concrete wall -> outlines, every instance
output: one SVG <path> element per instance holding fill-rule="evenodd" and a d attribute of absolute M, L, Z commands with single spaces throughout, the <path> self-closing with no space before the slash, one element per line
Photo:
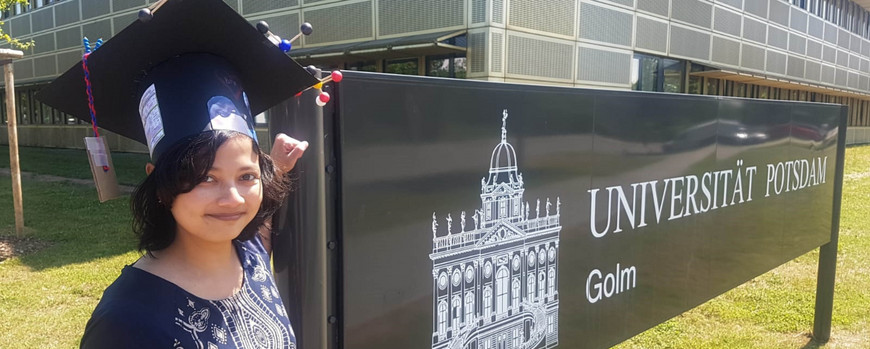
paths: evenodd
<path fill-rule="evenodd" d="M 92 135 L 91 127 L 83 125 L 69 126 L 37 126 L 23 125 L 17 127 L 18 133 L 19 146 L 84 149 L 84 138 Z M 148 153 L 147 146 L 105 130 L 100 129 L 101 136 L 107 139 L 111 151 L 120 152 Z M 267 152 L 271 149 L 271 138 L 266 128 L 256 128 L 258 140 L 269 140 L 260 146 Z M 0 128 L 0 144 L 8 146 L 8 129 L 3 124 Z"/>
<path fill-rule="evenodd" d="M 861 144 L 865 144 L 870 143 L 870 127 L 848 127 L 847 130 L 846 144 L 849 145 Z"/>

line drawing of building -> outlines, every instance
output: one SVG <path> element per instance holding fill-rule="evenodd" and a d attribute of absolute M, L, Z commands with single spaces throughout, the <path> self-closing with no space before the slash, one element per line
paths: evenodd
<path fill-rule="evenodd" d="M 472 213 L 473 225 L 466 231 L 466 212 L 460 212 L 460 229 L 454 229 L 452 213 L 445 216 L 446 227 L 439 236 L 439 222 L 434 211 L 432 218 L 433 248 L 430 257 L 433 263 L 433 320 L 432 349 L 520 349 L 552 348 L 558 346 L 558 265 L 561 200 L 557 197 L 555 203 L 546 197 L 541 213 L 542 199 L 536 199 L 533 213 L 528 202 L 523 201 L 524 187 L 523 175 L 518 170 L 515 150 L 507 140 L 506 122 L 509 111 L 503 110 L 501 140 L 493 150 L 488 175 L 481 179 L 481 207 Z"/>

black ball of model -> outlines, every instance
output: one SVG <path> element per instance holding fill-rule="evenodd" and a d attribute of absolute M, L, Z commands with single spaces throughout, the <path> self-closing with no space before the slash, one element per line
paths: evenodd
<path fill-rule="evenodd" d="M 313 32 L 313 28 L 311 24 L 307 22 L 304 22 L 301 26 L 300 28 L 301 32 L 305 35 L 309 35 Z"/>
<path fill-rule="evenodd" d="M 260 33 L 265 35 L 267 33 L 270 31 L 270 28 L 266 21 L 259 21 L 256 25 L 256 27 Z"/>
<path fill-rule="evenodd" d="M 141 22 L 146 23 L 153 19 L 153 15 L 150 9 L 146 8 L 144 8 L 138 11 L 138 20 Z"/>

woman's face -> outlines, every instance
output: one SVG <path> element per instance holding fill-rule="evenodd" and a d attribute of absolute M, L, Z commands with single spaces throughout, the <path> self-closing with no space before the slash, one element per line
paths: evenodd
<path fill-rule="evenodd" d="M 228 140 L 218 148 L 212 168 L 208 172 L 207 179 L 196 186 L 192 191 L 178 195 L 173 202 L 171 211 L 177 223 L 177 238 L 190 238 L 207 242 L 226 242 L 236 238 L 247 224 L 254 218 L 260 207 L 262 199 L 262 190 L 258 157 L 252 146 L 252 140 L 247 137 L 235 137 Z"/>

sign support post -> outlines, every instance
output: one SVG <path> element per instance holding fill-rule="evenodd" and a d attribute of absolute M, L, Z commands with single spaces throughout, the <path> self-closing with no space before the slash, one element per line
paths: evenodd
<path fill-rule="evenodd" d="M 18 50 L 0 49 L 0 58 L 4 67 L 5 75 L 6 108 L 7 122 L 8 140 L 10 159 L 10 166 L 12 182 L 13 200 L 15 223 L 15 232 L 18 237 L 23 236 L 24 226 L 21 180 L 18 149 L 16 108 L 15 107 L 14 76 L 13 58 L 15 59 L 23 57 L 23 52 Z"/>
<path fill-rule="evenodd" d="M 277 233 L 272 241 L 274 256 L 274 266 L 277 287 L 288 307 L 288 315 L 294 327 L 299 347 L 312 348 L 330 348 L 330 330 L 337 318 L 330 314 L 328 270 L 330 255 L 335 252 L 335 242 L 328 242 L 327 209 L 327 168 L 324 117 L 324 108 L 315 105 L 318 90 L 312 89 L 284 103 L 284 111 L 270 114 L 269 126 L 271 138 L 281 131 L 296 139 L 309 141 L 309 147 L 304 156 L 300 158 L 291 174 L 293 193 L 273 218 L 273 230 Z"/>
<path fill-rule="evenodd" d="M 837 160 L 835 170 L 834 194 L 830 242 L 820 247 L 816 300 L 813 333 L 814 340 L 820 344 L 828 342 L 830 338 L 833 308 L 833 302 L 835 283 L 838 241 L 844 167 L 846 128 L 848 109 L 842 109 L 838 132 Z"/>

